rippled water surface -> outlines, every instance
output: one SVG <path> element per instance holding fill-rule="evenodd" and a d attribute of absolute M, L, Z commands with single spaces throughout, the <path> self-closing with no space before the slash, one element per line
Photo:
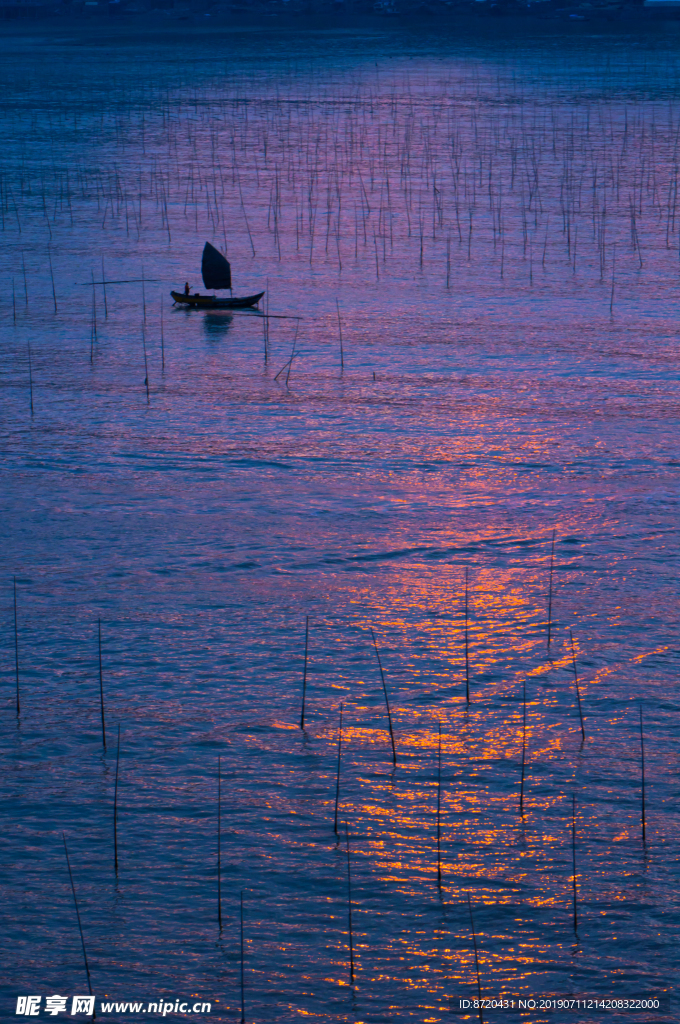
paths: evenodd
<path fill-rule="evenodd" d="M 472 914 L 482 995 L 647 996 L 672 991 L 678 972 L 678 348 L 680 87 L 676 51 L 607 40 L 478 46 L 395 32 L 391 35 L 280 37 L 142 41 L 14 37 L 3 44 L 1 213 L 2 583 L 3 1019 L 13 1019 L 17 994 L 88 991 L 61 833 L 66 833 L 95 994 L 123 1001 L 202 997 L 218 1021 L 241 1019 L 240 893 L 244 900 L 244 995 L 247 1021 L 440 1021 L 478 992 Z M 200 254 L 206 239 L 229 252 L 236 294 L 267 289 L 269 321 L 257 313 L 194 312 L 173 307 L 169 289 L 200 285 Z M 350 978 L 345 821 L 350 835 L 355 983 Z M 672 1014 L 608 1012 L 608 1021 L 672 1021 Z M 487 1020 L 547 1021 L 539 1010 L 484 1014 Z M 221 932 L 218 920 L 218 758 L 221 772 Z M 640 708 L 644 724 L 646 845 L 642 836 Z M 102 745 L 97 623 L 100 619 L 106 731 Z M 113 809 L 119 727 L 117 873 L 114 868 Z M 340 706 L 343 720 L 337 839 L 334 829 Z M 577 930 L 573 918 L 572 797 L 575 801 Z M 390 702 L 397 764 L 393 759 L 377 648 Z M 592 1021 L 592 1013 L 555 1011 L 552 1022 Z"/>

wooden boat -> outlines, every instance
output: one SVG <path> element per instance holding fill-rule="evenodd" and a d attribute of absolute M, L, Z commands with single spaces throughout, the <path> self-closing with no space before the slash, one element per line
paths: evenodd
<path fill-rule="evenodd" d="M 264 295 L 264 291 L 251 296 L 223 298 L 212 295 L 188 294 L 171 291 L 171 295 L 175 303 L 188 305 L 192 308 L 213 309 L 238 309 L 254 307 Z"/>
<path fill-rule="evenodd" d="M 171 295 L 175 303 L 187 305 L 191 308 L 216 309 L 241 309 L 254 307 L 264 295 L 264 291 L 250 296 L 224 298 L 213 295 L 204 295 L 185 291 L 183 292 L 171 291 Z M 218 290 L 227 289 L 231 290 L 232 285 L 230 264 L 224 255 L 207 241 L 204 247 L 202 258 L 202 276 L 205 287 Z"/>

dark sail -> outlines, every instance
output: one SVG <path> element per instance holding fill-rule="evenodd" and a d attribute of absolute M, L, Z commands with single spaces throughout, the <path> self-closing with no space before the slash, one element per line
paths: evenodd
<path fill-rule="evenodd" d="M 217 249 L 207 241 L 203 250 L 202 263 L 202 276 L 205 287 L 209 289 L 231 289 L 231 270 L 229 262 Z"/>

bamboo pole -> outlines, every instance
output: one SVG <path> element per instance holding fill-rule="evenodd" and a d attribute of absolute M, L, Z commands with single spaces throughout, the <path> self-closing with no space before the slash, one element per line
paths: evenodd
<path fill-rule="evenodd" d="M 91 979 L 84 938 L 77 898 L 74 883 L 66 841 L 64 832 L 62 834 L 69 875 L 72 891 L 81 941 L 89 993 L 92 997 L 92 992 Z M 96 1016 L 93 1010 L 93 1019 Z"/>
<path fill-rule="evenodd" d="M 577 935 L 578 919 L 577 896 L 576 854 L 576 823 L 575 794 L 572 797 L 572 866 L 573 870 L 572 874 L 573 894 L 573 921 L 574 931 Z"/>
<path fill-rule="evenodd" d="M 553 581 L 554 558 L 555 540 L 556 532 L 553 528 L 552 536 L 550 565 L 549 576 L 549 588 L 548 611 L 548 626 L 547 645 L 550 649 L 551 638 L 552 618 Z"/>
<path fill-rule="evenodd" d="M 467 896 L 473 943 L 478 994 L 480 1024 L 483 1024 L 482 1003 L 482 996 L 479 963 L 477 943 L 470 895 L 468 892 Z"/>
<path fill-rule="evenodd" d="M 645 757 L 644 744 L 643 723 L 642 708 L 641 705 L 639 709 L 640 727 L 641 763 L 641 820 L 643 844 L 646 845 L 646 818 L 645 795 Z"/>
<path fill-rule="evenodd" d="M 394 766 L 396 767 L 397 761 L 396 749 L 389 702 L 384 674 L 375 636 L 373 629 L 371 627 L 371 633 L 378 662 L 382 683 L 386 706 L 393 757 Z"/>
<path fill-rule="evenodd" d="M 338 736 L 338 749 L 337 764 L 336 787 L 335 803 L 334 830 L 337 836 L 338 832 L 338 817 L 339 801 L 340 783 L 341 761 L 342 738 L 343 718 L 343 709 L 344 705 L 341 702 L 340 709 L 340 714 Z"/>
<path fill-rule="evenodd" d="M 348 931 L 350 962 L 350 985 L 353 986 L 355 982 L 354 949 L 353 940 L 352 901 L 351 876 L 351 867 L 350 848 L 348 824 L 345 821 L 346 843 L 347 871 L 347 882 L 348 888 L 347 892 L 348 920 Z"/>
<path fill-rule="evenodd" d="M 30 406 L 31 418 L 34 414 L 33 389 L 32 366 L 30 342 L 28 342 L 27 345 L 28 360 L 29 380 L 29 390 Z"/>
<path fill-rule="evenodd" d="M 582 735 L 582 742 L 585 741 L 585 732 L 583 715 L 582 710 L 580 692 L 577 673 L 575 655 L 575 651 L 573 637 L 571 629 L 569 631 L 570 637 L 572 656 L 573 669 L 578 706 Z"/>
<path fill-rule="evenodd" d="M 16 695 L 16 704 L 17 718 L 20 714 L 20 695 L 19 672 L 18 637 L 17 603 L 16 580 L 16 575 L 13 578 L 14 614 L 14 630 L 15 652 Z"/>
<path fill-rule="evenodd" d="M 221 886 L 221 757 L 218 755 L 218 776 L 217 780 L 218 784 L 217 803 L 217 889 L 218 919 L 219 931 L 222 932 L 222 909 Z"/>
<path fill-rule="evenodd" d="M 438 719 L 438 765 L 437 788 L 437 873 L 439 890 L 441 891 L 442 880 L 441 859 L 441 763 L 442 755 L 441 732 L 441 719 Z"/>
<path fill-rule="evenodd" d="M 120 752 L 120 737 L 121 733 L 120 724 L 118 724 L 116 768 L 114 791 L 113 826 L 114 844 L 114 869 L 116 876 L 118 872 L 118 852 L 117 829 L 117 817 L 118 805 L 117 801 L 119 776 Z"/>
<path fill-rule="evenodd" d="M 300 727 L 304 731 L 306 693 L 307 681 L 308 651 L 309 629 L 309 616 L 306 616 L 305 641 L 302 696 Z"/>
<path fill-rule="evenodd" d="M 105 709 L 104 705 L 103 686 L 102 650 L 101 645 L 101 620 L 99 617 L 98 622 L 98 646 L 99 668 L 100 696 L 101 719 L 102 727 L 102 738 L 104 750 L 106 751 Z"/>
<path fill-rule="evenodd" d="M 467 566 L 465 569 L 465 664 L 466 686 L 466 702 L 469 707 L 470 704 L 470 684 L 469 661 L 469 611 L 468 598 L 469 570 Z"/>
<path fill-rule="evenodd" d="M 525 772 L 526 742 L 526 677 L 524 677 L 523 684 L 523 728 L 522 751 L 521 774 L 520 803 L 520 816 L 523 817 L 524 811 L 524 794 Z"/>
<path fill-rule="evenodd" d="M 243 890 L 241 890 L 240 897 L 240 977 L 241 999 L 241 1024 L 246 1024 L 245 1011 L 245 992 L 244 969 L 245 954 L 244 931 L 244 919 L 243 896 Z"/>

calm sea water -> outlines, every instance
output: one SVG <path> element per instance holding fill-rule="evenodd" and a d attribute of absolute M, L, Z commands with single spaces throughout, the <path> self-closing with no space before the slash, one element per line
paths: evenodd
<path fill-rule="evenodd" d="M 678 977 L 678 385 L 680 89 L 678 53 L 629 40 L 475 46 L 427 35 L 271 37 L 97 43 L 64 33 L 3 43 L 2 212 L 2 732 L 3 1019 L 14 1019 L 17 995 L 88 992 L 62 837 L 66 835 L 96 998 L 211 1002 L 210 1021 L 241 1019 L 240 894 L 244 904 L 244 988 L 246 1021 L 440 1021 L 478 992 L 471 908 L 483 996 L 647 997 L 671 992 Z M 172 306 L 169 289 L 200 285 L 200 254 L 206 239 L 228 252 L 238 295 L 267 289 L 270 315 L 190 312 Z M 597 1013 L 485 1012 L 484 1020 L 590 1022 Z M 350 833 L 355 987 L 350 984 L 345 821 Z M 677 1020 L 672 1013 L 599 1011 L 610 1022 Z M 344 706 L 338 841 L 334 829 L 339 707 Z M 113 809 L 119 725 L 118 872 L 114 870 Z M 394 768 L 375 637 L 391 705 L 397 762 Z M 646 844 L 642 840 L 640 708 L 644 720 Z M 221 932 L 218 923 L 218 760 L 221 767 Z M 16 576 L 20 716 L 16 704 L 13 580 Z M 573 920 L 572 797 L 575 801 L 577 932 Z M 103 749 L 99 695 L 98 620 L 107 731 Z M 299 728 L 308 616 L 305 730 Z M 548 599 L 554 530 L 551 642 L 548 647 Z M 585 724 L 582 743 L 570 633 Z M 106 1020 L 146 1020 L 150 1014 L 113 1012 Z M 470 704 L 466 702 L 466 573 Z M 524 816 L 518 812 L 525 736 Z"/>

